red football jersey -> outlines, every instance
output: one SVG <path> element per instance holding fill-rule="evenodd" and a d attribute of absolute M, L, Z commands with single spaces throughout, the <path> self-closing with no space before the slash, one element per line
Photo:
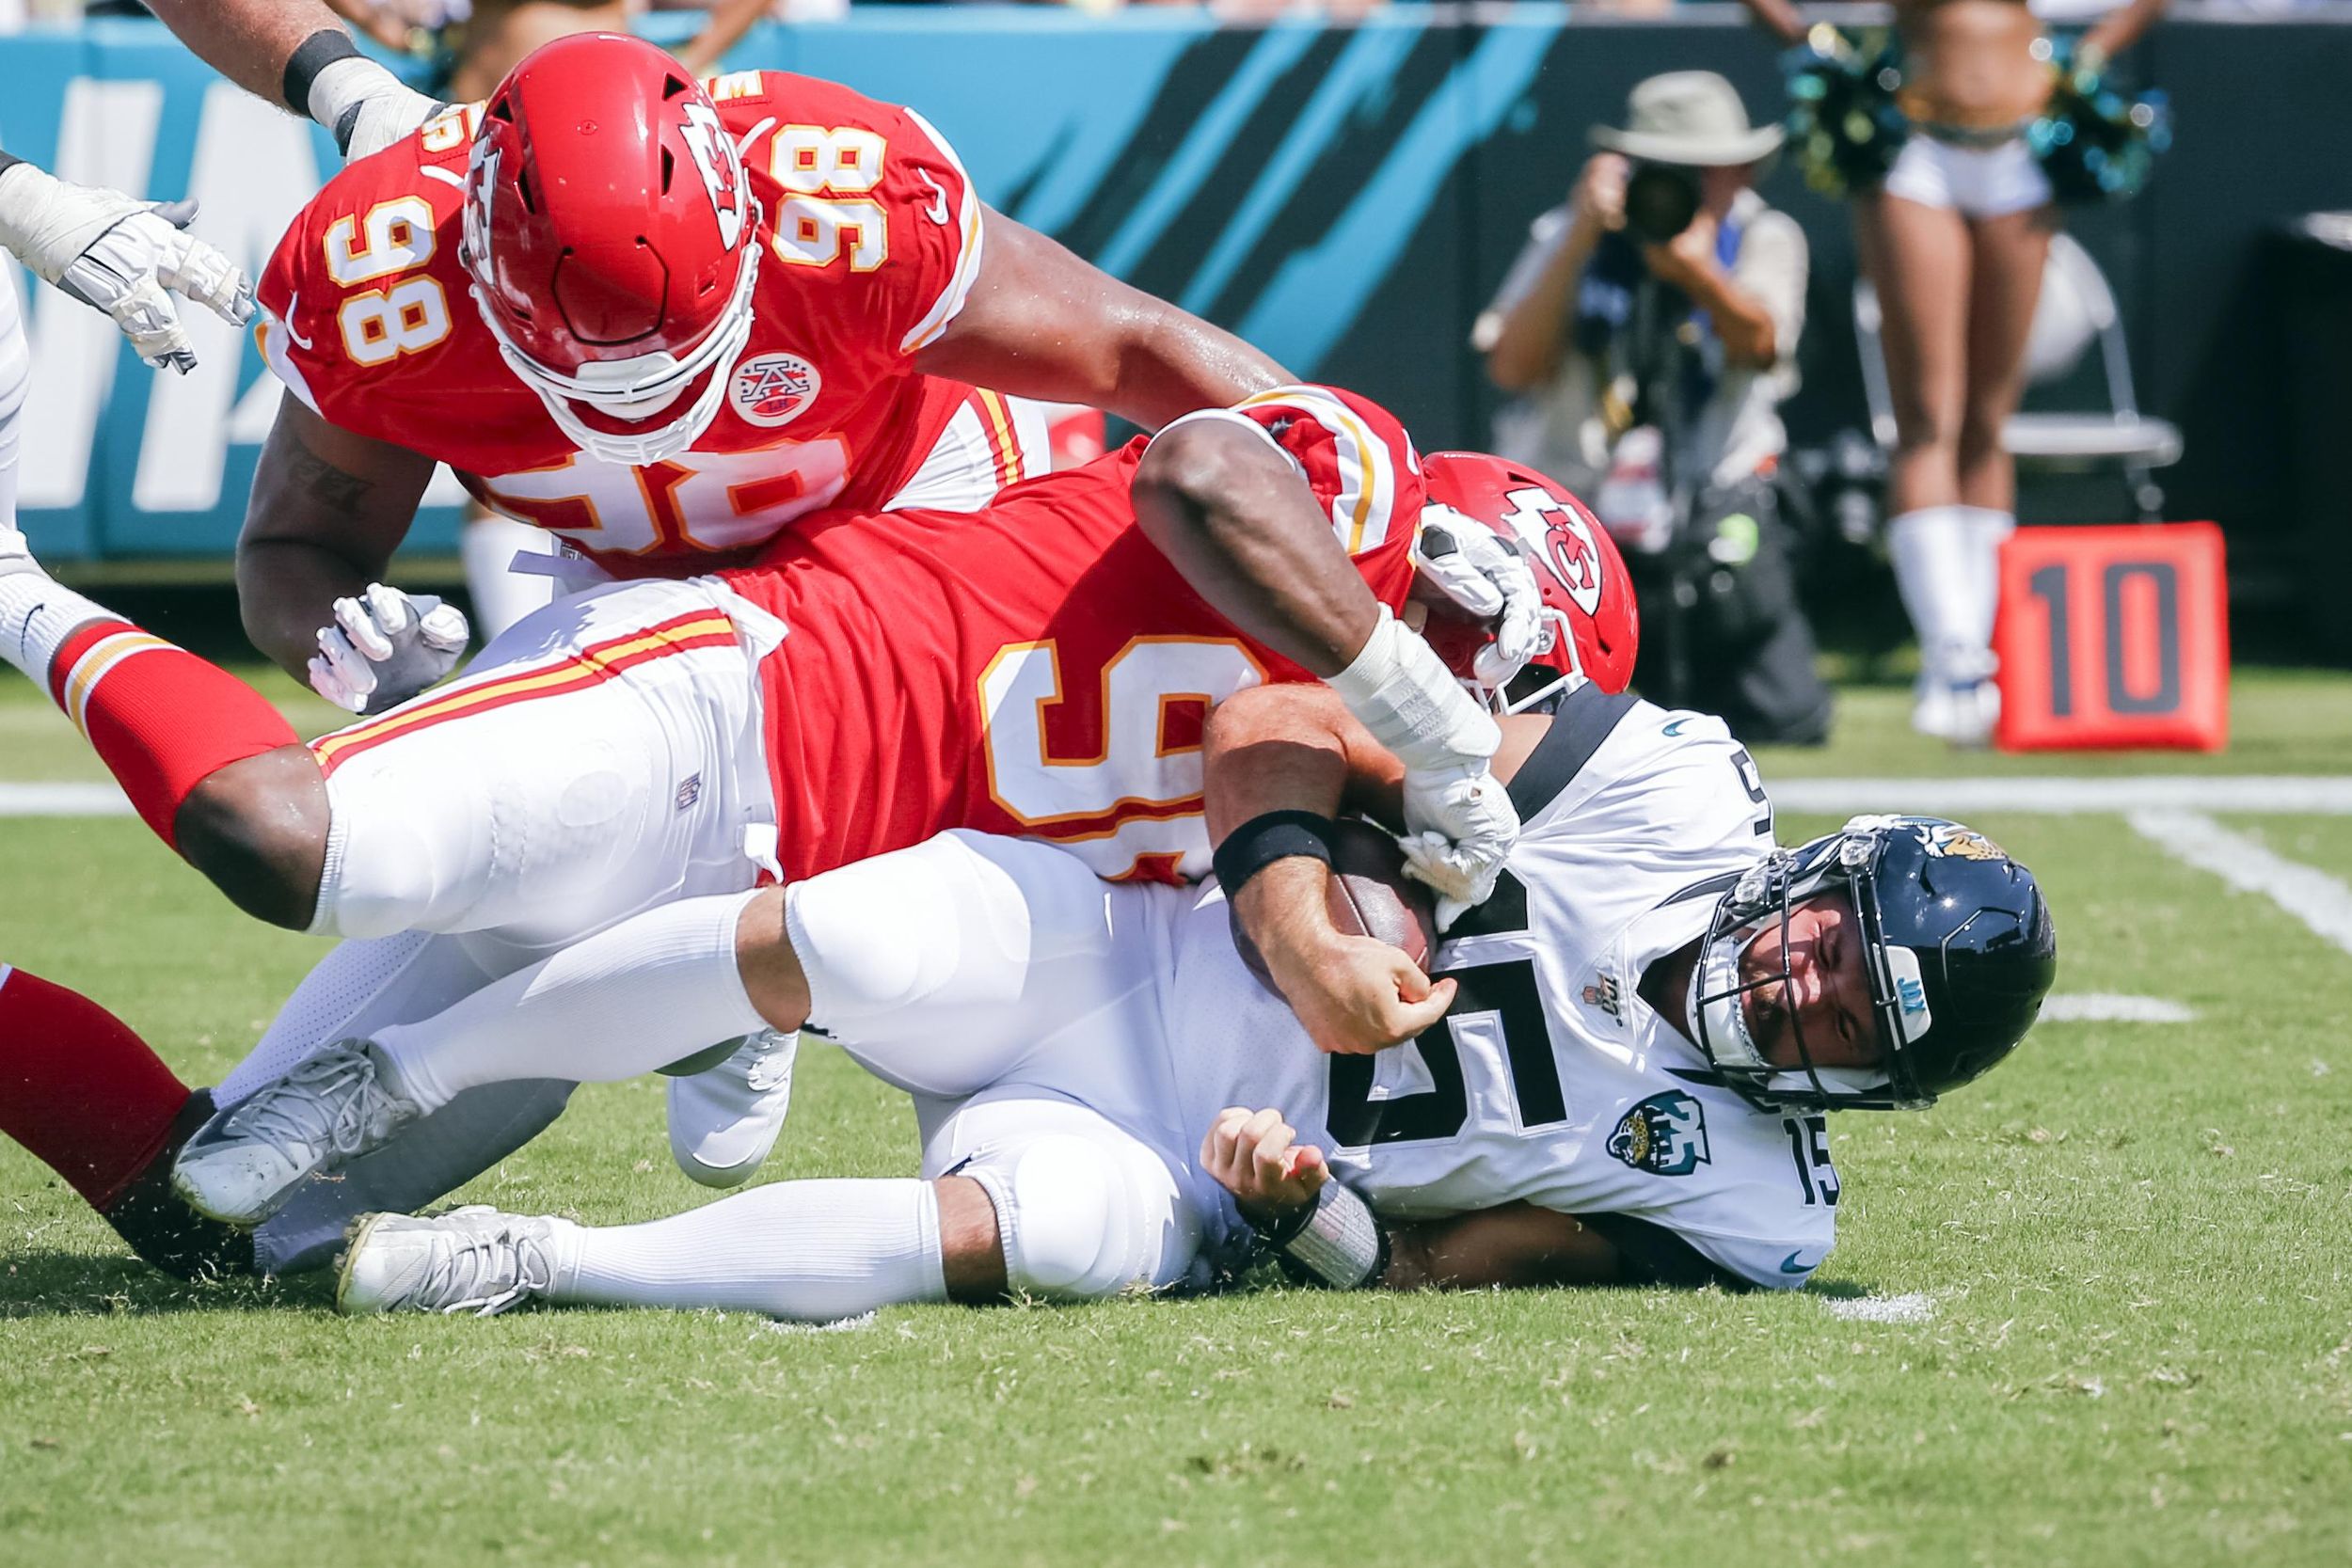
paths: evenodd
<path fill-rule="evenodd" d="M 1307 673 L 1244 636 L 1199 596 L 1136 524 L 1128 486 L 1150 438 L 1140 437 L 1087 466 L 1010 487 L 980 513 L 824 514 L 787 535 L 755 567 L 724 575 L 736 593 L 776 614 L 790 629 L 762 669 L 766 736 L 777 802 L 781 864 L 787 878 L 803 877 L 961 827 L 1061 842 L 1105 877 L 1174 879 L 1205 874 L 1210 851 L 1202 815 L 1201 724 L 1214 703 L 1260 682 L 1308 679 Z M 1418 457 L 1395 419 L 1365 400 L 1325 388 L 1284 388 L 1196 419 L 1247 417 L 1289 455 L 1377 596 L 1397 609 L 1412 581 L 1410 551 L 1422 500 Z"/>
<path fill-rule="evenodd" d="M 450 110 L 395 146 L 346 166 L 302 210 L 275 252 L 259 285 L 262 354 L 292 392 L 334 424 L 446 462 L 485 504 L 556 531 L 622 575 L 664 574 L 745 560 L 796 516 L 825 505 L 878 511 L 905 485 L 971 388 L 914 372 L 911 356 L 947 328 L 981 264 L 981 205 L 952 150 L 918 115 L 821 80 L 776 71 L 740 71 L 707 84 L 741 154 L 761 214 L 754 327 L 717 419 L 684 455 L 639 469 L 576 451 L 538 400 L 504 365 L 458 262 L 464 179 L 479 105 Z"/>

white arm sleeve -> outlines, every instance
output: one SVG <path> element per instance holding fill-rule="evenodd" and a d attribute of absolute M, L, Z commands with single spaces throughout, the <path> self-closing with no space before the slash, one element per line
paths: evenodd
<path fill-rule="evenodd" d="M 0 266 L 0 531 L 15 527 L 19 479 L 22 412 L 29 388 L 30 372 L 29 351 L 17 295 L 12 266 Z"/>

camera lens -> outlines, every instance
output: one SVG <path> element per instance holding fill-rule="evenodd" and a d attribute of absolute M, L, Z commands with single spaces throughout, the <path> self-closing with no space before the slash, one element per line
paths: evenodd
<path fill-rule="evenodd" d="M 1643 163 L 1629 177 L 1625 197 L 1627 226 L 1636 239 L 1652 244 L 1664 244 L 1688 228 L 1697 214 L 1701 197 L 1698 171 L 1680 166 Z"/>

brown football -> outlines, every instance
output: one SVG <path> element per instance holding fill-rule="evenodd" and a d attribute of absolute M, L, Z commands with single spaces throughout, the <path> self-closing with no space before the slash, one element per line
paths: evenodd
<path fill-rule="evenodd" d="M 1438 942 L 1433 893 L 1423 884 L 1406 876 L 1401 851 L 1389 832 L 1359 819 L 1340 819 L 1330 838 L 1334 870 L 1328 885 L 1327 907 L 1334 927 L 1345 934 L 1369 936 L 1394 945 L 1425 969 Z M 1270 990 L 1275 989 L 1263 958 L 1236 917 L 1230 915 L 1234 943 L 1248 969 Z"/>

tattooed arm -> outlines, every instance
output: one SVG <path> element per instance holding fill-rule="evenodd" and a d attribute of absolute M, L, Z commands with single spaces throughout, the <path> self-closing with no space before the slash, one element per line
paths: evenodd
<path fill-rule="evenodd" d="M 236 556 L 236 578 L 244 626 L 255 646 L 298 679 L 304 679 L 322 627 L 332 622 L 334 602 L 382 579 L 434 470 L 434 462 L 412 451 L 341 430 L 291 396 L 285 398 L 261 457 Z"/>

